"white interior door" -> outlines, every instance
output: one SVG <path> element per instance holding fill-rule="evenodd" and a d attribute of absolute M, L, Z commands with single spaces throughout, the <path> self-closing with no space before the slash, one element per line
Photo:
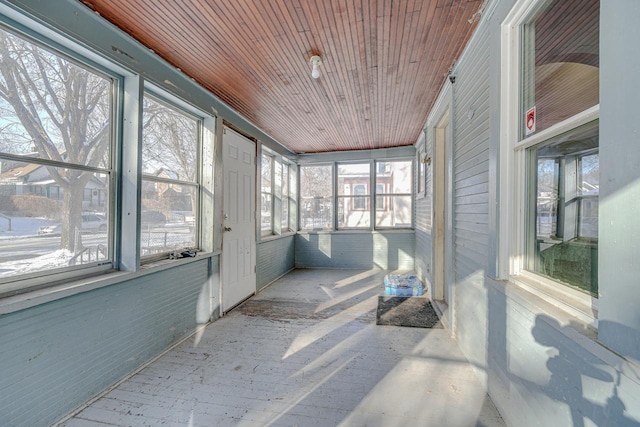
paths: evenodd
<path fill-rule="evenodd" d="M 256 279 L 255 264 L 256 254 L 255 235 L 256 231 L 255 218 L 255 143 L 225 127 L 223 138 L 223 158 L 224 180 L 222 260 L 222 312 L 226 312 L 245 299 L 256 292 Z"/>

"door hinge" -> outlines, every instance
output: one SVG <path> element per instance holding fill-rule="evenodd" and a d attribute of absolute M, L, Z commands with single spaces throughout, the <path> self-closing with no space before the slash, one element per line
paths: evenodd
<path fill-rule="evenodd" d="M 257 267 L 258 266 L 254 265 L 254 273 L 257 273 Z"/>

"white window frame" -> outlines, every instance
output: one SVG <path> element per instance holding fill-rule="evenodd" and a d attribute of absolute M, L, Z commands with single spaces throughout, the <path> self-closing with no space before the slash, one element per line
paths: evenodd
<path fill-rule="evenodd" d="M 545 0 L 522 0 L 515 5 L 504 21 L 501 27 L 501 68 L 503 75 L 501 79 L 501 120 L 498 192 L 501 196 L 499 200 L 498 249 L 498 261 L 497 278 L 511 281 L 590 324 L 597 325 L 597 300 L 598 299 L 555 281 L 525 270 L 525 246 L 526 234 L 525 213 L 528 208 L 528 202 L 526 182 L 526 153 L 527 149 L 561 134 L 598 119 L 599 115 L 599 105 L 594 106 L 576 115 L 521 140 L 520 129 L 521 102 L 520 104 L 521 48 L 522 27 L 535 12 L 545 5 Z"/>

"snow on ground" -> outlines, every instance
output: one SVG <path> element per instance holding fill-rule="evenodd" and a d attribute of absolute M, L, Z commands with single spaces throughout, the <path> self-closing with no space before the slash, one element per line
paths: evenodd
<path fill-rule="evenodd" d="M 34 257 L 34 249 L 28 246 L 23 248 L 10 247 L 4 255 L 11 254 L 22 259 L 11 259 L 0 263 L 0 277 L 6 277 L 12 275 L 24 273 L 32 271 L 38 271 L 66 266 L 73 255 L 72 253 L 66 250 L 57 250 L 44 255 Z M 21 239 L 32 236 L 37 236 L 39 227 L 57 223 L 44 218 L 20 217 L 12 217 L 9 231 L 9 219 L 0 215 L 0 241 L 5 241 L 8 246 L 8 240 Z"/>
<path fill-rule="evenodd" d="M 70 251 L 61 249 L 51 253 L 37 257 L 10 261 L 0 263 L 0 277 L 5 276 L 18 274 L 33 271 L 39 271 L 67 266 L 74 253 L 70 252 Z"/>

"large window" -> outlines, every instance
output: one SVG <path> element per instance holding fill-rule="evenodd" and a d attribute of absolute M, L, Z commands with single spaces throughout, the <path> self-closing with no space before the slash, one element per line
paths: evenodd
<path fill-rule="evenodd" d="M 197 234 L 199 195 L 199 148 L 200 120 L 147 93 L 144 97 L 143 110 L 142 184 L 141 223 L 140 236 L 142 256 L 161 254 L 187 248 L 198 248 Z"/>
<path fill-rule="evenodd" d="M 312 166 L 300 166 L 300 226 L 302 230 L 317 229 L 333 229 L 333 192 L 332 165 L 316 165 Z"/>
<path fill-rule="evenodd" d="M 146 262 L 158 258 L 187 255 L 183 249 L 213 249 L 213 233 L 201 234 L 201 228 L 213 230 L 212 215 L 200 218 L 200 211 L 213 212 L 213 170 L 201 168 L 204 161 L 209 165 L 214 164 L 215 119 L 158 87 L 146 84 L 136 75 L 123 76 L 121 66 L 68 40 L 53 42 L 35 32 L 41 27 L 34 25 L 27 36 L 19 30 L 0 28 L 0 240 L 5 242 L 0 247 L 0 297 L 11 295 L 103 274 L 115 269 L 135 271 L 140 268 L 140 257 Z M 121 95 L 126 91 L 128 95 L 140 93 L 140 97 Z"/>
<path fill-rule="evenodd" d="M 295 175 L 292 171 L 292 166 L 280 156 L 272 153 L 263 149 L 261 161 L 261 236 L 278 235 L 295 229 L 295 225 L 292 222 L 292 216 L 291 212 L 295 212 L 296 206 L 295 200 L 296 192 L 296 186 Z"/>
<path fill-rule="evenodd" d="M 367 162 L 366 163 L 348 164 L 338 164 L 337 170 L 338 188 L 337 202 L 338 208 L 338 228 L 369 228 L 371 222 L 370 203 L 370 190 L 371 164 Z"/>
<path fill-rule="evenodd" d="M 3 236 L 11 236 L 11 244 L 2 245 L 0 252 L 0 293 L 12 292 L 11 282 L 26 278 L 33 279 L 53 273 L 79 270 L 112 268 L 113 260 L 112 215 L 110 195 L 114 192 L 114 176 L 112 156 L 115 80 L 98 71 L 24 38 L 0 29 L 0 112 L 2 119 L 0 130 L 0 226 Z"/>
<path fill-rule="evenodd" d="M 413 160 L 371 161 L 365 161 L 344 163 L 340 162 L 328 165 L 304 165 L 300 167 L 300 226 L 302 230 L 319 229 L 334 229 L 334 216 L 336 229 L 362 229 L 411 228 L 413 224 Z"/>
<path fill-rule="evenodd" d="M 525 195 L 522 208 L 527 213 L 522 225 L 524 229 L 524 257 L 521 267 L 525 271 L 584 291 L 594 296 L 598 294 L 597 280 L 599 165 L 598 149 L 599 57 L 599 0 L 586 0 L 578 2 L 561 2 L 533 1 L 538 7 L 520 21 L 520 79 L 519 126 L 515 154 L 525 167 L 520 176 Z"/>
<path fill-rule="evenodd" d="M 376 173 L 375 177 L 376 187 L 376 204 L 375 223 L 376 227 L 412 227 L 412 211 L 413 165 L 412 161 L 387 161 L 385 162 L 376 162 Z"/>

